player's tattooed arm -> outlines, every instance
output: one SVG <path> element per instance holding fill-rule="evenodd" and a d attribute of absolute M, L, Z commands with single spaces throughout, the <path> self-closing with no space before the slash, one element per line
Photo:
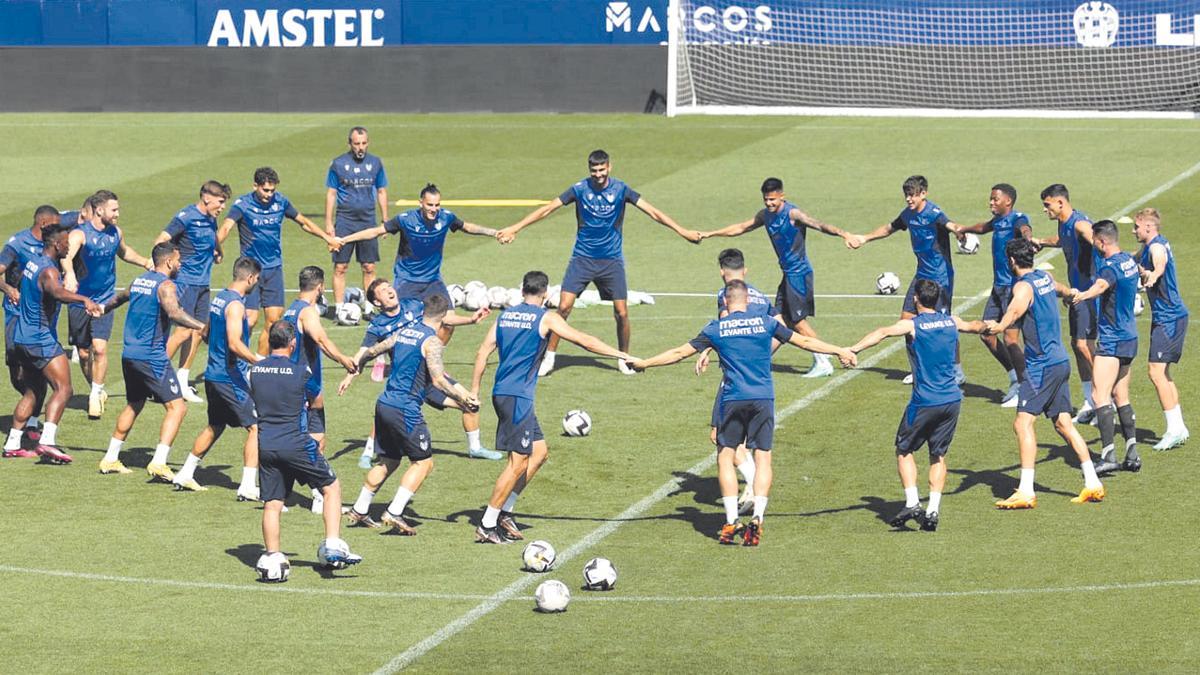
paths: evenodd
<path fill-rule="evenodd" d="M 462 229 L 466 234 L 485 236 L 494 238 L 497 236 L 498 230 L 469 222 L 464 222 Z"/>
<path fill-rule="evenodd" d="M 344 394 L 357 375 L 361 372 L 361 368 L 356 368 L 350 372 L 339 382 L 337 390 L 340 397 Z M 360 360 L 367 350 L 364 346 L 359 349 L 352 358 L 355 364 L 362 362 Z"/>
<path fill-rule="evenodd" d="M 469 412 L 476 412 L 479 407 L 479 401 L 460 385 L 450 383 L 446 376 L 443 355 L 445 345 L 436 336 L 425 340 L 422 349 L 431 382 L 439 389 L 455 400 Z"/>
<path fill-rule="evenodd" d="M 103 305 L 103 310 L 106 314 L 111 312 L 122 305 L 126 303 L 131 299 L 131 295 L 129 289 L 118 290 L 113 298 Z"/>
<path fill-rule="evenodd" d="M 357 362 L 357 369 L 361 371 L 365 365 L 378 356 L 391 350 L 399 339 L 401 332 L 396 332 L 385 339 L 368 348 L 360 349 Z"/>
<path fill-rule="evenodd" d="M 793 208 L 789 215 L 793 221 L 802 225 L 819 231 L 825 234 L 842 238 L 845 242 L 848 248 L 856 248 L 861 245 L 858 236 L 836 226 L 822 221 L 798 208 Z"/>
<path fill-rule="evenodd" d="M 157 292 L 160 305 L 170 320 L 178 325 L 194 330 L 201 330 L 205 327 L 204 323 L 193 318 L 185 311 L 179 303 L 175 283 L 166 281 L 159 285 Z"/>

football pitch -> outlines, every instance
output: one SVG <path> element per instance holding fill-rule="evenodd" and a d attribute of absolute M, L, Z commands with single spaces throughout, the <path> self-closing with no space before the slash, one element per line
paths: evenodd
<path fill-rule="evenodd" d="M 894 531 L 885 520 L 903 505 L 892 444 L 909 391 L 902 340 L 864 353 L 861 368 L 803 380 L 810 356 L 787 348 L 776 356 L 775 478 L 760 548 L 722 547 L 714 539 L 723 521 L 707 424 L 719 371 L 695 376 L 690 362 L 626 378 L 608 361 L 563 343 L 555 372 L 538 384 L 537 412 L 550 444 L 550 459 L 516 506 L 528 539 L 546 539 L 560 551 L 557 568 L 542 576 L 521 571 L 521 546 L 476 546 L 472 532 L 502 464 L 468 458 L 458 414 L 427 409 L 436 467 L 413 503 L 419 536 L 408 538 L 349 528 L 342 535 L 365 562 L 334 574 L 314 567 L 322 528 L 304 489 L 283 520 L 283 548 L 294 566 L 288 584 L 258 584 L 253 566 L 261 551 L 260 506 L 234 501 L 243 435 L 227 431 L 195 475 L 210 491 L 182 494 L 145 480 L 163 409 L 150 403 L 134 428 L 122 457 L 134 474 L 102 476 L 95 472 L 124 399 L 118 357 L 122 308 L 110 360 L 108 413 L 88 422 L 84 381 L 73 365 L 76 393 L 58 436 L 76 461 L 66 467 L 0 459 L 4 554 L 0 562 L 1 670 L 8 672 L 338 671 L 510 672 L 527 668 L 586 672 L 927 671 L 1200 671 L 1200 570 L 1195 447 L 1151 451 L 1166 423 L 1145 372 L 1150 315 L 1144 312 L 1132 386 L 1144 469 L 1107 478 L 1103 504 L 1070 504 L 1082 484 L 1076 461 L 1046 420 L 1039 421 L 1038 508 L 998 513 L 991 504 L 1013 492 L 1018 475 L 1012 411 L 998 406 L 1008 379 L 975 336 L 961 336 L 967 382 L 938 532 Z M 1185 121 L 965 120 L 604 116 L 78 115 L 0 115 L 0 219 L 4 237 L 28 225 L 37 204 L 73 209 L 98 187 L 116 191 L 127 241 L 140 253 L 210 177 L 248 193 L 254 168 L 269 164 L 281 174 L 280 190 L 321 225 L 326 171 L 352 124 L 370 129 L 372 151 L 387 162 L 391 199 L 413 199 L 425 182 L 437 182 L 445 199 L 551 199 L 586 174 L 586 153 L 602 147 L 613 156 L 613 172 L 687 229 L 709 230 L 750 218 L 761 206 L 758 186 L 767 175 L 783 178 L 788 198 L 816 217 L 860 234 L 894 218 L 904 206 L 900 187 L 906 175 L 925 174 L 932 199 L 957 223 L 986 221 L 989 187 L 1012 182 L 1038 237 L 1052 233 L 1037 196 L 1046 184 L 1066 183 L 1075 207 L 1098 219 L 1155 205 L 1178 258 L 1184 301 L 1198 310 L 1200 127 Z M 772 295 L 780 274 L 765 232 L 691 245 L 630 208 L 624 227 L 629 288 L 656 293 L 656 304 L 631 307 L 634 355 L 645 357 L 684 343 L 714 315 L 718 252 L 727 245 L 745 250 L 751 283 Z M 916 265 L 905 232 L 850 252 L 841 241 L 810 230 L 808 242 L 818 296 L 814 325 L 824 340 L 845 345 L 898 317 L 902 296 L 873 296 L 875 275 L 893 270 L 906 286 Z M 572 248 L 574 222 L 570 207 L 524 231 L 507 247 L 483 237 L 449 236 L 443 271 L 447 282 L 515 286 L 529 269 L 542 269 L 558 284 Z M 329 457 L 351 502 L 365 474 L 356 464 L 381 386 L 361 376 L 343 398 L 332 391 L 342 374 L 325 359 Z M 978 319 L 991 281 L 990 240 L 976 256 L 956 255 L 956 313 Z M 285 277 L 291 289 L 303 265 L 332 266 L 322 243 L 285 223 Z M 459 328 L 446 351 L 449 373 L 467 382 L 484 326 Z M 532 590 L 548 577 L 565 581 L 574 598 L 564 614 L 535 614 Z M 1194 414 L 1200 373 L 1194 336 L 1174 374 L 1186 414 Z M 582 565 L 595 555 L 611 558 L 620 575 L 615 591 L 580 591 Z M 615 344 L 611 309 L 596 305 L 573 312 L 571 324 Z M 170 459 L 177 467 L 205 422 L 205 405 L 192 404 Z M 457 212 L 471 222 L 502 228 L 524 215 L 524 208 L 466 208 Z M 589 411 L 595 427 L 585 439 L 559 436 L 559 419 L 574 407 Z M 364 328 L 326 324 L 342 351 L 354 353 Z M 6 385 L 0 394 L 0 425 L 7 431 L 15 396 Z M 226 284 L 235 250 L 231 240 L 212 283 Z M 395 477 L 377 494 L 372 514 L 378 516 L 397 488 Z M 396 239 L 384 239 L 380 273 L 389 276 Z M 490 447 L 496 420 L 486 404 L 481 426 Z M 1053 254 L 1053 275 L 1064 280 L 1063 257 Z M 1098 451 L 1096 428 L 1082 427 L 1083 436 Z M 1135 250 L 1132 234 L 1122 226 L 1121 246 Z M 924 500 L 926 456 L 917 454 Z M 123 284 L 138 271 L 119 262 Z"/>

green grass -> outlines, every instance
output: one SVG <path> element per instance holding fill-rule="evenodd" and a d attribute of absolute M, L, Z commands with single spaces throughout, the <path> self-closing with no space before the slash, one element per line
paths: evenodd
<path fill-rule="evenodd" d="M 976 339 L 963 338 L 963 358 L 969 381 L 938 533 L 891 532 L 881 519 L 901 505 L 891 441 L 909 390 L 898 383 L 907 363 L 897 352 L 782 422 L 775 448 L 776 480 L 760 549 L 718 548 L 712 537 L 722 520 L 713 471 L 685 474 L 711 454 L 707 426 L 716 372 L 697 379 L 686 365 L 629 378 L 574 348 L 564 348 L 559 371 L 539 385 L 538 413 L 550 436 L 551 460 L 517 507 L 528 534 L 566 550 L 675 477 L 681 486 L 548 575 L 578 589 L 581 563 L 596 554 L 611 558 L 622 573 L 617 590 L 598 598 L 578 590 L 569 612 L 552 617 L 532 613 L 531 585 L 416 660 L 413 669 L 434 672 L 507 671 L 532 667 L 592 671 L 863 671 L 1196 670 L 1200 667 L 1200 565 L 1196 559 L 1193 450 L 1144 454 L 1143 473 L 1109 479 L 1110 498 L 1098 506 L 1067 503 L 1082 482 L 1047 423 L 1041 422 L 1040 506 L 1032 512 L 998 513 L 990 505 L 1016 485 L 1012 413 L 994 404 L 1005 377 Z M 1050 232 L 1035 195 L 1051 181 L 1070 185 L 1076 206 L 1098 218 L 1115 213 L 1190 167 L 1200 153 L 1200 129 L 1186 122 L 766 118 L 682 119 L 624 116 L 0 115 L 0 219 L 6 233 L 25 226 L 39 202 L 72 208 L 98 186 L 118 192 L 127 239 L 140 252 L 210 176 L 248 192 L 252 169 L 269 163 L 281 173 L 283 191 L 308 214 L 322 213 L 324 172 L 352 123 L 371 128 L 373 150 L 387 161 L 393 198 L 412 197 L 427 180 L 439 183 L 445 197 L 550 197 L 584 175 L 586 152 L 602 146 L 614 156 L 614 172 L 686 227 L 709 229 L 747 218 L 759 208 L 757 187 L 765 175 L 781 175 L 793 200 L 818 217 L 860 233 L 890 219 L 903 207 L 899 185 L 910 172 L 928 176 L 932 198 L 960 223 L 984 219 L 989 186 L 1002 180 L 1016 185 L 1038 233 Z M 214 490 L 179 495 L 142 477 L 95 475 L 124 391 L 114 359 L 109 413 L 97 423 L 70 409 L 59 436 L 77 457 L 69 468 L 0 460 L 0 509 L 6 521 L 0 601 L 9 634 L 0 649 L 5 671 L 373 671 L 521 578 L 519 547 L 476 547 L 471 531 L 500 464 L 467 459 L 458 417 L 429 411 L 437 467 L 417 497 L 421 535 L 410 540 L 351 529 L 344 536 L 367 561 L 329 579 L 310 568 L 321 533 L 319 519 L 300 507 L 283 516 L 284 547 L 296 566 L 285 588 L 259 586 L 250 567 L 260 551 L 259 509 L 233 500 L 242 440 L 232 432 L 216 446 L 196 478 Z M 542 268 L 557 280 L 569 256 L 573 219 L 562 212 L 502 248 L 483 238 L 450 237 L 444 268 L 447 281 L 515 285 L 525 269 Z M 718 287 L 714 258 L 725 240 L 692 247 L 634 211 L 625 223 L 630 287 L 648 291 L 705 292 Z M 903 234 L 853 253 L 815 233 L 808 239 L 819 294 L 870 293 L 876 273 L 891 269 L 907 280 L 915 265 Z M 351 500 L 364 473 L 355 466 L 379 386 L 362 377 L 346 397 L 328 397 L 329 454 Z M 649 355 L 690 339 L 714 312 L 711 298 L 663 297 L 652 307 L 632 307 L 635 353 Z M 1191 270 L 1200 251 L 1195 177 L 1155 198 L 1180 262 L 1186 302 L 1200 308 Z M 830 342 L 849 343 L 898 314 L 901 299 L 819 299 L 815 326 Z M 1155 439 L 1165 425 L 1144 370 L 1149 314 L 1145 314 L 1133 393 L 1143 439 Z M 779 410 L 828 384 L 799 378 L 809 357 L 790 350 L 777 357 L 776 386 Z M 740 238 L 756 286 L 773 290 L 779 274 L 764 234 Z M 143 467 L 156 441 L 161 410 L 149 405 L 127 443 L 126 463 Z M 305 264 L 330 264 L 318 242 L 292 228 L 285 238 L 288 280 Z M 972 296 L 990 284 L 989 257 L 956 257 L 959 295 Z M 466 379 L 482 328 L 459 330 L 447 351 L 451 373 Z M 596 429 L 585 439 L 555 435 L 561 413 L 580 406 L 591 412 Z M 577 310 L 571 323 L 607 339 L 614 337 L 608 309 Z M 205 421 L 205 407 L 193 405 L 172 454 L 177 463 Z M 1190 348 L 1175 376 L 1188 409 L 1199 384 Z M 473 209 L 462 216 L 494 227 L 522 216 L 512 209 Z M 329 327 L 340 347 L 353 351 L 362 329 Z M 1189 584 L 1071 591 L 1085 586 L 1182 581 Z M 120 577 L 52 576 L 13 568 Z M 490 443 L 495 418 L 486 410 L 482 430 Z M 395 493 L 392 482 L 377 496 L 377 510 Z M 945 590 L 963 595 L 899 597 Z M 176 580 L 193 586 L 129 581 Z M 215 267 L 219 285 L 230 269 Z"/>

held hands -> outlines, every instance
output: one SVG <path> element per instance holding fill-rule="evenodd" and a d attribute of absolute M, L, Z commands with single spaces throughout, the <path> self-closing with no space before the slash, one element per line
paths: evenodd
<path fill-rule="evenodd" d="M 471 319 L 472 323 L 477 324 L 479 323 L 491 313 L 490 307 L 481 307 L 472 314 Z"/>
<path fill-rule="evenodd" d="M 1079 290 L 1072 288 L 1068 294 L 1063 297 L 1064 305 L 1072 306 L 1077 305 L 1084 300 L 1081 299 L 1081 294 Z"/>
<path fill-rule="evenodd" d="M 469 394 L 462 402 L 467 412 L 474 413 L 478 412 L 480 405 L 478 398 L 475 394 Z"/>
<path fill-rule="evenodd" d="M 343 355 L 338 361 L 347 371 L 348 373 L 352 375 L 357 373 L 359 367 L 352 357 Z"/>
<path fill-rule="evenodd" d="M 841 348 L 836 354 L 844 368 L 849 368 L 856 367 L 858 363 L 857 354 L 846 348 Z"/>
<path fill-rule="evenodd" d="M 495 236 L 498 242 L 503 245 L 511 243 L 517 235 L 517 232 L 511 227 L 498 230 Z"/>
<path fill-rule="evenodd" d="M 85 299 L 84 303 L 85 309 L 87 314 L 93 317 L 101 317 L 105 312 L 104 306 L 99 305 L 89 299 Z"/>
<path fill-rule="evenodd" d="M 327 247 L 330 252 L 338 252 L 344 245 L 344 241 L 342 237 L 333 236 L 331 232 L 326 239 Z"/>
<path fill-rule="evenodd" d="M 984 320 L 985 327 L 984 334 L 991 335 L 996 335 L 1003 332 L 998 322 L 993 320 Z"/>
<path fill-rule="evenodd" d="M 679 233 L 686 239 L 693 244 L 698 244 L 705 238 L 703 233 L 696 230 L 684 230 Z"/>
<path fill-rule="evenodd" d="M 846 247 L 853 250 L 861 248 L 868 241 L 864 235 L 846 233 L 843 237 Z"/>

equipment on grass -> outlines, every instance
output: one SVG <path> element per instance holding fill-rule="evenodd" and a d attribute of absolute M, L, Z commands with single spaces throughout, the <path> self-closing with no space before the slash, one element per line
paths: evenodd
<path fill-rule="evenodd" d="M 971 233 L 966 233 L 963 238 L 958 243 L 958 251 L 960 254 L 973 255 L 979 252 L 980 246 L 980 240 L 977 234 Z"/>
<path fill-rule="evenodd" d="M 540 573 L 548 571 L 553 567 L 556 559 L 556 552 L 553 546 L 544 540 L 537 540 L 528 544 L 521 553 L 525 570 Z"/>
<path fill-rule="evenodd" d="M 486 287 L 473 287 L 469 284 L 465 289 L 465 297 L 462 305 L 466 310 L 473 311 L 489 306 L 489 301 Z"/>
<path fill-rule="evenodd" d="M 466 294 L 465 288 L 461 285 L 457 284 L 452 284 L 447 287 L 448 294 L 450 298 L 452 307 L 457 307 L 463 304 Z"/>
<path fill-rule="evenodd" d="M 508 288 L 505 305 L 508 307 L 513 307 L 522 303 L 524 299 L 523 291 L 519 288 Z"/>
<path fill-rule="evenodd" d="M 876 290 L 877 294 L 886 295 L 891 295 L 896 293 L 900 287 L 900 279 L 895 273 L 889 272 L 884 272 L 876 277 Z"/>
<path fill-rule="evenodd" d="M 539 612 L 548 613 L 555 613 L 565 611 L 570 600 L 570 592 L 567 586 L 558 580 L 549 580 L 540 584 L 535 591 L 536 608 Z"/>
<path fill-rule="evenodd" d="M 507 302 L 508 292 L 506 288 L 501 286 L 492 286 L 487 289 L 487 301 L 489 306 L 494 309 L 504 308 Z"/>
<path fill-rule="evenodd" d="M 617 579 L 617 571 L 609 559 L 598 557 L 590 560 L 583 566 L 583 586 L 584 590 L 603 591 L 612 590 L 615 586 Z"/>
<path fill-rule="evenodd" d="M 279 583 L 286 582 L 290 575 L 290 564 L 283 552 L 263 553 L 258 560 L 255 567 L 261 581 L 271 583 Z"/>
<path fill-rule="evenodd" d="M 585 411 L 576 409 L 568 411 L 564 416 L 561 424 L 566 435 L 574 437 L 578 437 L 587 436 L 590 432 L 592 426 L 592 422 L 589 414 Z"/>
<path fill-rule="evenodd" d="M 359 305 L 348 302 L 338 307 L 336 311 L 336 323 L 343 326 L 354 326 L 359 324 L 362 319 L 362 310 Z"/>
<path fill-rule="evenodd" d="M 339 538 L 327 538 L 319 545 L 317 553 L 319 562 L 322 566 L 332 569 L 341 569 L 361 561 L 360 557 L 350 552 L 347 542 Z"/>

